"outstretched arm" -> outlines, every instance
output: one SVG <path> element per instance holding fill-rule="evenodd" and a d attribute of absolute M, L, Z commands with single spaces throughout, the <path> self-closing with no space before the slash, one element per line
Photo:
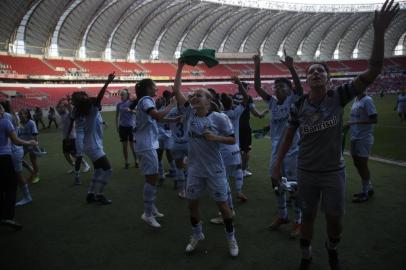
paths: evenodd
<path fill-rule="evenodd" d="M 375 15 L 373 23 L 374 31 L 374 36 L 373 47 L 371 56 L 369 60 L 369 66 L 367 70 L 361 74 L 353 81 L 355 89 L 357 95 L 363 93 L 370 84 L 372 84 L 376 77 L 381 73 L 383 65 L 384 55 L 384 38 L 385 32 L 399 11 L 399 5 L 397 2 L 394 6 L 394 0 L 386 0 L 380 11 L 375 11 Z"/>
<path fill-rule="evenodd" d="M 107 79 L 104 85 L 99 92 L 96 99 L 96 104 L 99 105 L 100 105 L 106 91 L 109 84 L 114 80 L 115 76 L 115 72 L 109 74 Z"/>
<path fill-rule="evenodd" d="M 243 85 L 238 76 L 232 76 L 231 78 L 233 82 L 234 83 L 238 85 L 238 90 L 241 95 L 242 93 L 243 99 L 243 103 L 245 107 L 248 104 L 249 98 L 249 97 L 247 93 L 247 89 L 245 89 L 244 85 Z"/>
<path fill-rule="evenodd" d="M 157 121 L 161 121 L 166 115 L 167 114 L 168 114 L 170 110 L 176 106 L 176 100 L 175 98 L 171 98 L 170 104 L 163 109 L 164 110 L 157 111 L 155 108 L 149 111 L 148 114 Z"/>
<path fill-rule="evenodd" d="M 182 79 L 181 79 L 183 67 L 184 67 L 185 63 L 183 63 L 179 58 L 178 62 L 178 66 L 177 68 L 176 75 L 174 83 L 173 92 L 176 98 L 177 102 L 180 107 L 183 107 L 184 105 L 187 101 L 186 97 L 181 93 L 181 83 Z"/>
<path fill-rule="evenodd" d="M 267 101 L 272 97 L 261 87 L 260 68 L 260 55 L 254 55 L 253 57 L 255 69 L 254 78 L 254 88 L 256 92 L 257 92 L 259 96 L 266 101 Z"/>
<path fill-rule="evenodd" d="M 294 66 L 294 61 L 292 57 L 286 54 L 286 50 L 284 48 L 285 60 L 280 60 L 280 62 L 284 64 L 289 70 L 292 76 L 292 77 L 294 84 L 294 88 L 293 90 L 294 94 L 299 95 L 303 95 L 303 89 L 301 84 L 300 79 L 298 75 Z"/>

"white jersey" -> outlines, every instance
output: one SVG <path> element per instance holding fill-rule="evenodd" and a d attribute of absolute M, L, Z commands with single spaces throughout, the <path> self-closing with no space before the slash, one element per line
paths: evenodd
<path fill-rule="evenodd" d="M 139 101 L 136 108 L 136 120 L 135 143 L 135 151 L 138 152 L 157 149 L 159 148 L 159 144 L 158 137 L 159 132 L 157 122 L 154 118 L 149 115 L 149 111 L 156 108 L 154 100 L 148 96 L 143 96 Z"/>
<path fill-rule="evenodd" d="M 373 100 L 370 96 L 365 96 L 360 99 L 356 98 L 355 99 L 351 109 L 351 114 L 350 121 L 359 121 L 368 120 L 370 116 L 377 115 L 376 107 L 375 106 Z M 350 126 L 351 141 L 357 140 L 361 140 L 368 143 L 372 144 L 374 139 L 373 136 L 373 124 L 363 124 L 361 125 L 355 124 Z"/>
<path fill-rule="evenodd" d="M 243 113 L 245 109 L 246 108 L 242 105 L 237 105 L 237 106 L 232 109 L 233 110 L 224 111 L 223 113 L 227 115 L 229 118 L 233 126 L 236 142 L 236 144 L 240 145 L 239 144 L 239 128 L 240 118 Z"/>
<path fill-rule="evenodd" d="M 220 174 L 225 173 L 225 168 L 222 156 L 221 157 L 220 148 L 221 144 L 217 142 L 212 142 L 205 139 L 204 135 L 206 132 L 210 132 L 216 135 L 223 136 L 230 136 L 234 134 L 233 128 L 231 123 L 226 115 L 221 113 L 213 112 L 204 117 L 200 117 L 195 113 L 194 109 L 188 106 L 185 113 L 186 120 L 189 126 L 188 133 L 189 142 L 188 149 L 188 175 L 199 177 L 204 177 L 217 176 Z"/>
<path fill-rule="evenodd" d="M 173 138 L 175 143 L 185 144 L 188 140 L 188 133 L 187 135 L 188 129 L 188 125 L 185 118 L 184 118 L 182 122 L 176 122 L 170 123 L 169 127 L 170 127 L 172 135 Z M 178 109 L 180 108 L 175 107 L 168 113 L 168 117 L 173 118 L 180 116 L 184 114 L 184 110 Z"/>

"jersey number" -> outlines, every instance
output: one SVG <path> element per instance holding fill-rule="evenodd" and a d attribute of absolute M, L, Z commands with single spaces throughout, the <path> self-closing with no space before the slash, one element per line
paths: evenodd
<path fill-rule="evenodd" d="M 184 128 L 183 123 L 177 123 L 176 126 L 178 130 L 177 134 L 175 135 L 179 138 L 182 138 L 184 135 Z"/>

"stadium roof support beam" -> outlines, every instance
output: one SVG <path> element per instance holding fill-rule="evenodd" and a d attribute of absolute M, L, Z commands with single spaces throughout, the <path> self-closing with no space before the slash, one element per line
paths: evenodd
<path fill-rule="evenodd" d="M 286 39 L 291 31 L 296 26 L 298 26 L 305 22 L 308 18 L 307 14 L 299 13 L 298 12 L 293 16 L 287 16 L 283 19 L 279 21 L 277 25 L 270 31 L 268 36 L 264 42 L 263 49 L 263 55 L 264 61 L 270 61 L 272 62 L 277 61 L 281 58 L 277 55 L 279 49 L 281 45 Z"/>
<path fill-rule="evenodd" d="M 324 61 L 332 60 L 335 49 L 339 48 L 339 44 L 350 26 L 354 24 L 357 19 L 359 19 L 359 14 L 352 14 L 348 16 L 344 16 L 340 19 L 336 21 L 334 25 L 329 28 L 324 37 L 321 41 L 320 48 L 320 53 L 319 60 Z"/>
<path fill-rule="evenodd" d="M 190 48 L 198 49 L 200 45 L 205 37 L 206 34 L 213 25 L 217 22 L 219 18 L 227 14 L 232 8 L 228 6 L 223 6 L 213 5 L 217 8 L 213 12 L 206 17 L 201 18 L 193 23 L 193 25 L 190 29 L 183 42 L 182 46 L 182 50 Z"/>
<path fill-rule="evenodd" d="M 274 29 L 276 24 L 280 20 L 287 19 L 284 17 L 291 16 L 285 12 L 278 12 L 274 13 L 267 14 L 252 27 L 253 30 L 250 34 L 249 32 L 244 44 L 242 52 L 253 53 L 257 53 L 260 48 L 262 44 L 267 38 L 270 32 L 270 30 Z"/>
<path fill-rule="evenodd" d="M 306 20 L 295 25 L 290 32 L 286 37 L 285 43 L 284 47 L 288 55 L 295 57 L 297 54 L 298 49 L 301 43 L 307 35 L 308 35 L 314 28 L 316 32 L 321 30 L 316 28 L 318 23 L 323 24 L 327 18 L 321 14 L 316 13 L 309 16 Z M 303 56 L 303 50 L 302 53 Z"/>
<path fill-rule="evenodd" d="M 26 13 L 20 23 L 17 29 L 15 39 L 12 46 L 11 47 L 11 52 L 13 53 L 20 54 L 24 54 L 26 53 L 25 42 L 25 36 L 28 23 L 33 13 L 37 7 L 38 7 L 42 0 L 38 0 L 35 4 L 34 3 Z"/>
<path fill-rule="evenodd" d="M 307 33 L 306 37 L 303 38 L 301 50 L 301 54 L 300 59 L 303 61 L 312 61 L 317 50 L 324 37 L 325 37 L 329 30 L 336 21 L 340 21 L 344 17 L 349 17 L 344 15 L 331 14 L 331 16 L 325 18 L 325 20 L 320 22 L 321 23 L 316 22 L 311 29 Z"/>
<path fill-rule="evenodd" d="M 368 28 L 372 23 L 372 18 L 373 18 L 371 13 L 360 15 L 359 18 L 351 27 L 347 28 L 346 32 L 341 39 L 339 51 L 340 59 L 352 59 L 352 54 L 359 40 L 359 37 L 363 35 Z"/>
<path fill-rule="evenodd" d="M 256 12 L 251 14 L 247 20 L 242 20 L 241 23 L 234 27 L 227 37 L 224 41 L 224 52 L 239 52 L 240 49 L 246 37 L 250 34 L 250 30 L 254 28 L 254 26 L 258 24 L 266 15 L 270 13 L 270 11 L 258 10 Z"/>
<path fill-rule="evenodd" d="M 207 16 L 207 14 L 213 10 L 208 8 L 206 3 L 202 3 L 202 5 L 190 6 L 186 14 L 180 14 L 167 28 L 163 36 L 159 45 L 159 49 L 160 59 L 165 60 L 173 60 L 175 57 L 175 53 L 178 47 L 181 48 L 179 44 L 187 32 L 190 25 L 200 16 Z"/>
<path fill-rule="evenodd" d="M 149 60 L 152 52 L 153 47 L 165 28 L 166 24 L 171 18 L 185 7 L 189 3 L 185 2 L 174 2 L 165 7 L 159 7 L 159 11 L 156 15 L 149 18 L 140 30 L 135 39 L 134 46 L 135 53 L 139 59 L 145 60 Z"/>
<path fill-rule="evenodd" d="M 59 31 L 58 42 L 58 51 L 60 56 L 76 57 L 81 45 L 81 41 L 84 33 L 86 31 L 87 25 L 89 25 L 100 6 L 100 1 L 96 0 L 87 0 L 81 2 L 76 6 L 73 9 L 66 18 L 63 23 Z"/>

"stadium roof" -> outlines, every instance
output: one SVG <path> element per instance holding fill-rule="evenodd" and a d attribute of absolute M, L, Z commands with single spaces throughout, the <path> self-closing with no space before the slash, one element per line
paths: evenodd
<path fill-rule="evenodd" d="M 173 61 L 178 53 L 187 48 L 215 48 L 218 52 L 231 53 L 255 53 L 260 49 L 267 61 L 277 61 L 283 47 L 289 55 L 297 55 L 302 61 L 311 61 L 316 57 L 321 60 L 330 60 L 335 55 L 342 59 L 350 59 L 355 51 L 359 58 L 367 58 L 371 53 L 373 36 L 372 25 L 373 11 L 379 7 L 375 4 L 359 5 L 318 5 L 283 3 L 275 1 L 255 0 L 234 1 L 233 5 L 227 4 L 227 0 L 209 1 L 187 0 L 2 0 L 0 4 L 0 50 L 23 54 L 41 54 L 50 56 L 140 60 L 155 59 Z M 401 11 L 386 33 L 385 57 L 391 57 L 398 42 L 405 44 L 406 22 L 406 2 L 401 2 Z"/>

